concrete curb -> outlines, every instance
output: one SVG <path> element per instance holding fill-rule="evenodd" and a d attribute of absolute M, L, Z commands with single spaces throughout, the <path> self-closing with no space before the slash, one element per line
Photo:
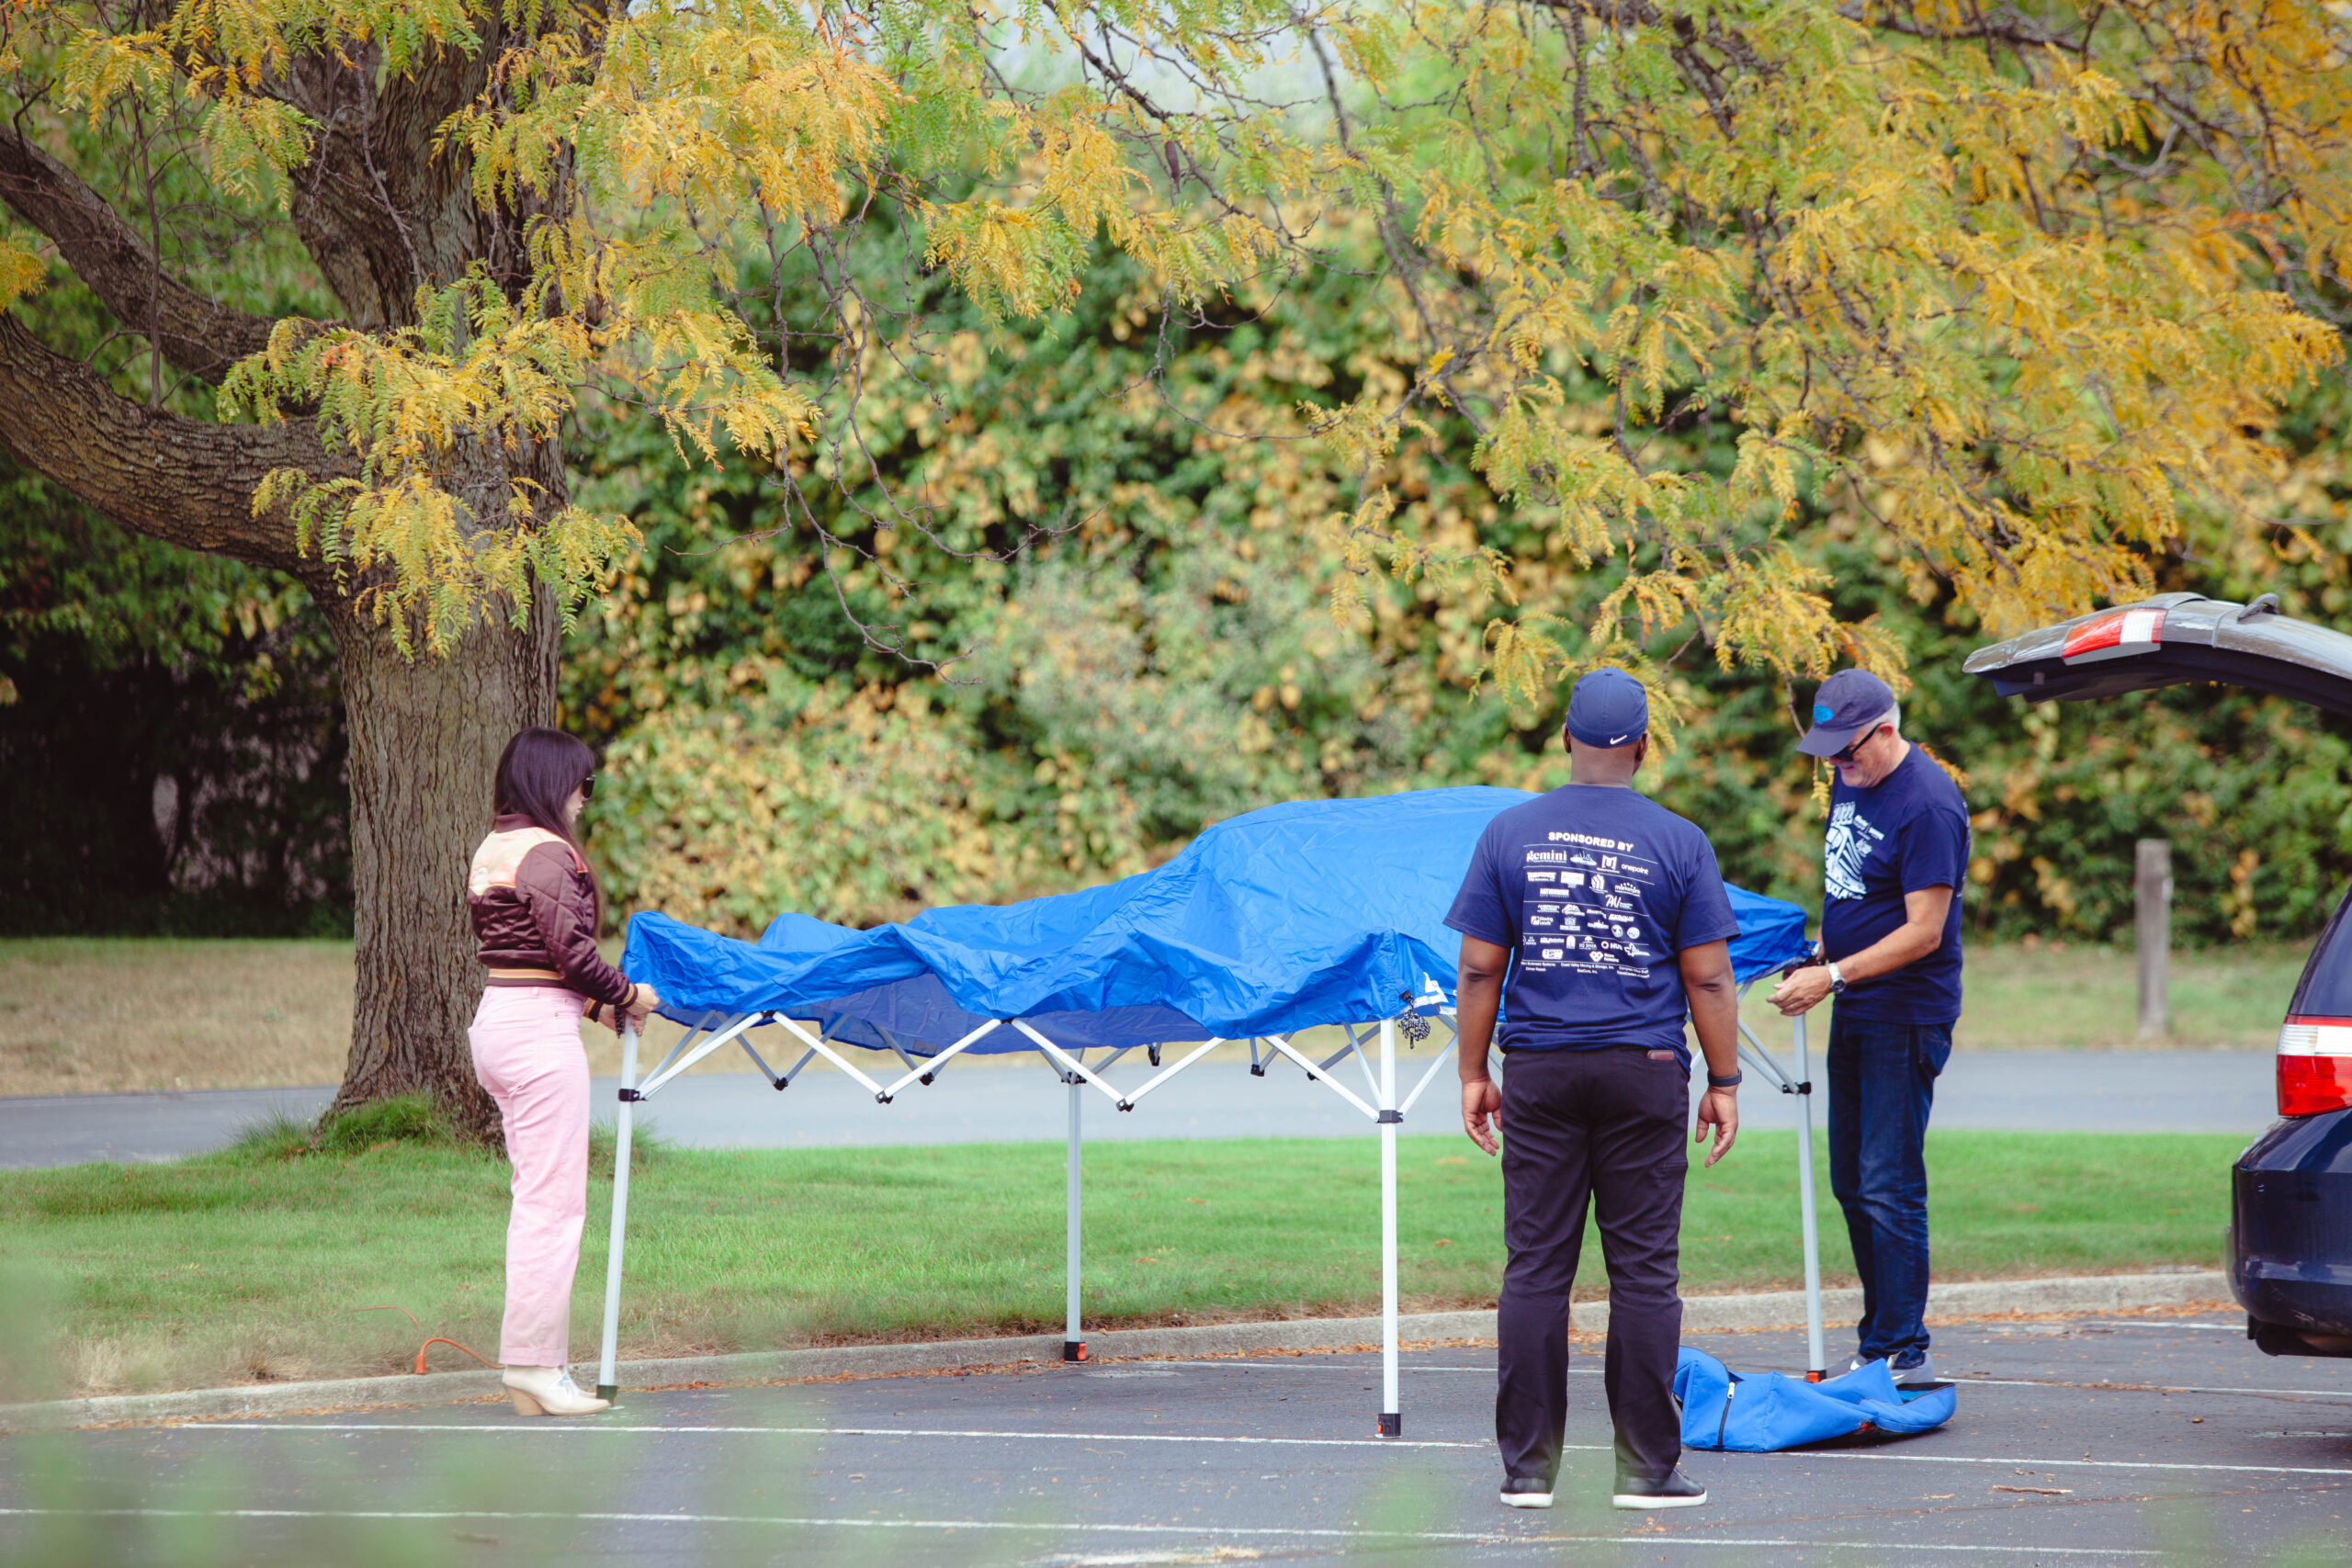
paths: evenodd
<path fill-rule="evenodd" d="M 0 1431 L 186 1419 L 311 1414 L 341 1409 L 454 1403 L 496 1397 L 502 1393 L 494 1371 L 470 1371 L 412 1376 L 382 1376 L 138 1395 L 105 1396 L 0 1406 Z M 636 1360 L 619 1363 L 616 1373 L 624 1389 L 797 1381 L 853 1376 L 877 1376 L 1060 1360 L 1062 1339 L 1048 1335 Z M 1929 1320 L 1985 1315 L 2103 1313 L 2228 1300 L 2227 1283 L 2220 1272 L 2196 1272 L 1950 1283 L 1930 1288 Z M 1105 1331 L 1088 1336 L 1089 1353 L 1095 1359 L 1340 1350 L 1379 1343 L 1382 1320 L 1370 1316 Z M 1697 1332 L 1787 1328 L 1804 1321 L 1802 1292 L 1685 1298 L 1683 1327 Z M 1401 1315 L 1400 1339 L 1408 1342 L 1494 1338 L 1496 1315 L 1492 1309 Z M 1860 1313 L 1860 1289 L 1824 1291 L 1824 1317 L 1835 1335 Z M 1579 1332 L 1604 1332 L 1609 1304 L 1598 1301 L 1576 1305 L 1573 1326 Z"/>
<path fill-rule="evenodd" d="M 2226 1279 L 2219 1270 L 2154 1274 L 2041 1279 L 2014 1281 L 1969 1281 L 1930 1285 L 1928 1321 L 2011 1313 L 2033 1314 L 2103 1313 L 2231 1300 Z M 1805 1314 L 1802 1292 L 1693 1297 L 1685 1301 L 1683 1327 L 1696 1331 L 1726 1331 L 1801 1326 Z M 1822 1293 L 1824 1321 L 1833 1336 L 1860 1318 L 1862 1298 L 1860 1288 L 1826 1289 Z M 1574 1328 L 1600 1333 L 1607 1326 L 1607 1303 L 1579 1303 L 1574 1310 Z"/>

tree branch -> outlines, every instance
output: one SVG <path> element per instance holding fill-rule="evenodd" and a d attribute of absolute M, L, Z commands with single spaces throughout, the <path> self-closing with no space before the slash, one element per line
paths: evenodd
<path fill-rule="evenodd" d="M 56 244 L 66 262 L 127 330 L 144 335 L 152 329 L 165 360 L 183 371 L 216 385 L 237 361 L 266 347 L 272 322 L 205 298 L 165 274 L 153 251 L 103 196 L 15 129 L 0 125 L 0 200 Z"/>
<path fill-rule="evenodd" d="M 127 528 L 188 548 L 214 552 L 293 575 L 322 599 L 336 594 L 332 570 L 317 554 L 299 554 L 291 524 L 284 515 L 254 516 L 251 501 L 261 479 L 275 468 L 298 468 L 321 478 L 352 468 L 326 453 L 307 419 L 264 425 L 214 423 L 192 420 L 124 398 L 87 367 L 40 344 L 13 315 L 0 311 L 0 448 Z"/>

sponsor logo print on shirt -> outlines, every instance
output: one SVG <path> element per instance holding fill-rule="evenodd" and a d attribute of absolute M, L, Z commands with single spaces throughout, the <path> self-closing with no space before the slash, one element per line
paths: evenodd
<path fill-rule="evenodd" d="M 1845 801 L 1835 806 L 1825 838 L 1825 893 L 1829 899 L 1858 899 L 1865 896 L 1861 871 L 1870 855 L 1885 836 L 1858 814 L 1854 801 Z"/>
<path fill-rule="evenodd" d="M 1567 863 L 1570 858 L 1566 852 L 1551 849 L 1531 848 L 1525 851 L 1525 863 L 1532 865 L 1540 864 L 1558 865 Z M 1585 857 L 1578 856 L 1579 861 Z"/>

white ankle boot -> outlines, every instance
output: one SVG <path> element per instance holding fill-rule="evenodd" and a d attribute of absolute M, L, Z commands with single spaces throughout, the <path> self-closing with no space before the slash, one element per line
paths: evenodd
<path fill-rule="evenodd" d="M 610 1401 L 583 1393 L 571 1381 L 568 1368 L 509 1367 L 503 1369 L 502 1381 L 518 1414 L 526 1416 L 568 1416 L 592 1414 L 609 1408 Z"/>

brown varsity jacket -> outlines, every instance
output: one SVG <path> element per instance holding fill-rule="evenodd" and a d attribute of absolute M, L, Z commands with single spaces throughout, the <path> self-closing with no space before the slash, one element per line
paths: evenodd
<path fill-rule="evenodd" d="M 595 944 L 601 908 L 594 883 L 572 845 L 519 815 L 501 815 L 473 856 L 467 899 L 481 961 L 489 971 L 489 986 L 562 986 L 595 1002 L 616 1004 L 628 1000 L 633 985 L 601 956 Z"/>

